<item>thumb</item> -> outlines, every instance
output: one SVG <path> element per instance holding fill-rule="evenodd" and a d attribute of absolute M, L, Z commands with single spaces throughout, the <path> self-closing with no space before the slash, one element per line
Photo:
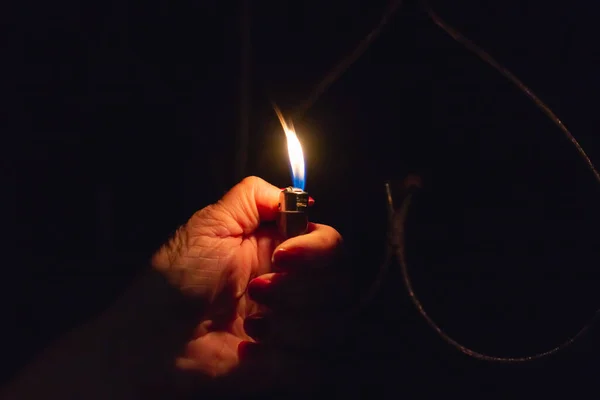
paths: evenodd
<path fill-rule="evenodd" d="M 278 209 L 279 194 L 281 190 L 262 179 L 254 176 L 245 178 L 228 192 L 224 196 L 216 205 L 220 207 L 238 223 L 244 234 L 248 234 L 252 232 L 258 227 L 261 222 L 275 220 Z"/>

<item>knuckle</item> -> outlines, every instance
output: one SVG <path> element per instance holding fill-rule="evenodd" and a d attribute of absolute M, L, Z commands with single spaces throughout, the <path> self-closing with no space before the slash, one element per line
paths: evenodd
<path fill-rule="evenodd" d="M 326 225 L 325 227 L 325 231 L 324 233 L 326 234 L 327 242 L 330 246 L 335 247 L 340 246 L 343 240 L 343 239 L 340 233 L 334 228 Z"/>
<path fill-rule="evenodd" d="M 256 176 L 247 176 L 249 177 L 245 177 L 240 183 L 243 187 L 252 188 L 262 181 L 262 179 Z"/>
<path fill-rule="evenodd" d="M 215 236 L 219 237 L 226 236 L 232 232 L 232 227 L 227 223 L 233 218 L 229 207 L 221 199 L 217 203 L 209 205 L 196 213 L 193 218 L 194 232 L 193 239 L 196 240 L 198 236 Z"/>

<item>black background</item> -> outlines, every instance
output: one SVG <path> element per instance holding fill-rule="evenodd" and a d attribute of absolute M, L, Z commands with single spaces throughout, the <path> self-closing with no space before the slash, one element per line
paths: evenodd
<path fill-rule="evenodd" d="M 4 226 L 2 284 L 2 377 L 6 380 L 60 334 L 105 308 L 127 285 L 157 247 L 196 210 L 218 199 L 238 178 L 235 167 L 240 95 L 240 2 L 192 1 L 127 1 L 61 2 L 24 1 L 0 7 L 4 27 L 2 51 L 2 221 Z M 307 189 L 317 201 L 314 219 L 335 226 L 344 235 L 356 262 L 347 268 L 368 283 L 382 258 L 385 235 L 384 180 L 398 182 L 409 172 L 421 174 L 425 184 L 409 219 L 408 257 L 416 288 L 429 312 L 453 337 L 482 352 L 508 356 L 535 353 L 556 345 L 577 331 L 600 303 L 598 233 L 600 188 L 566 138 L 514 86 L 434 26 L 422 10 L 409 0 L 365 54 L 318 101 L 297 126 L 307 163 Z M 593 383 L 598 371 L 598 329 L 593 329 L 578 345 L 558 357 L 525 366 L 497 366 L 468 359 L 440 341 L 415 313 L 395 270 L 355 333 L 361 340 L 346 351 L 350 356 L 336 374 L 346 389 L 358 387 L 371 396 L 401 397 L 403 390 L 418 391 L 436 387 L 446 394 L 487 394 L 511 387 L 513 397 L 541 387 L 577 391 Z M 546 101 L 573 132 L 593 160 L 600 160 L 598 93 L 600 89 L 597 7 L 586 1 L 568 3 L 507 0 L 494 2 L 436 1 L 431 5 L 449 22 L 496 57 Z M 281 2 L 252 1 L 250 134 L 246 175 L 255 174 L 282 187 L 290 184 L 284 138 L 270 106 L 271 99 L 289 112 L 305 100 L 313 86 L 371 30 L 385 9 L 385 1 Z"/>

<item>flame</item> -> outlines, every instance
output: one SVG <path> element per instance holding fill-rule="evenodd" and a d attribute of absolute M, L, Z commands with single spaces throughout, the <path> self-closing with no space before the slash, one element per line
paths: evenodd
<path fill-rule="evenodd" d="M 293 185 L 293 187 L 304 190 L 305 186 L 305 168 L 303 152 L 300 142 L 295 132 L 292 122 L 287 123 L 278 107 L 274 104 L 274 109 L 286 135 L 287 141 L 288 152 L 290 163 Z"/>

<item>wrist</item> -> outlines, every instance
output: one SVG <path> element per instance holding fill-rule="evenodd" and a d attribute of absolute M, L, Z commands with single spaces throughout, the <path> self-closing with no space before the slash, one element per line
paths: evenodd
<path fill-rule="evenodd" d="M 137 278 L 127 291 L 105 314 L 103 318 L 108 326 L 115 326 L 111 337 L 105 338 L 108 345 L 116 344 L 113 350 L 117 379 L 126 379 L 123 383 L 136 393 L 145 396 L 149 393 L 169 389 L 175 374 L 175 362 L 192 336 L 195 326 L 202 317 L 203 307 L 194 303 L 169 283 L 163 274 L 151 267 Z"/>
<path fill-rule="evenodd" d="M 101 315 L 64 336 L 23 370 L 2 395 L 7 398 L 21 399 L 54 398 L 118 399 L 133 398 L 155 398 L 147 393 L 169 397 L 176 379 L 175 360 L 192 335 L 195 324 L 201 317 L 201 310 L 192 305 L 157 272 L 151 269 L 145 272 L 112 306 Z"/>

